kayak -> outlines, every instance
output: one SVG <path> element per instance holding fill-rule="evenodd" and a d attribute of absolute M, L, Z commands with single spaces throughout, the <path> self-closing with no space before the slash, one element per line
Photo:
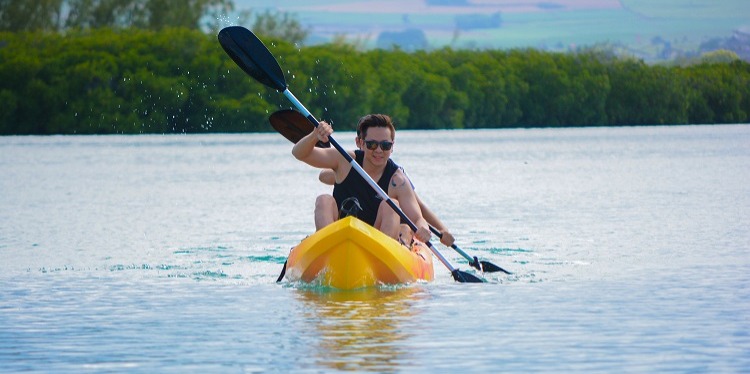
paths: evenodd
<path fill-rule="evenodd" d="M 291 281 L 299 281 L 338 289 L 347 290 L 384 285 L 390 285 L 410 283 L 418 280 L 431 281 L 435 277 L 430 250 L 422 243 L 415 240 L 410 249 L 366 223 L 352 216 L 348 216 L 329 225 L 309 236 L 292 249 L 287 261 L 286 278 Z"/>

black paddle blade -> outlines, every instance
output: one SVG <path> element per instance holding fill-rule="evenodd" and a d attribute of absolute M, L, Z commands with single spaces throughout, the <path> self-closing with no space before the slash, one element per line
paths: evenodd
<path fill-rule="evenodd" d="M 469 273 L 458 270 L 460 269 L 456 269 L 451 272 L 453 277 L 457 282 L 466 283 L 484 283 L 484 280 Z"/>
<path fill-rule="evenodd" d="M 502 272 L 506 274 L 512 274 L 512 273 L 490 262 L 486 261 L 481 261 L 481 266 L 483 271 L 491 273 L 496 272 Z"/>
<path fill-rule="evenodd" d="M 290 109 L 285 109 L 274 112 L 269 118 L 269 120 L 273 128 L 291 142 L 296 144 L 300 140 L 314 130 L 314 127 L 307 118 L 297 111 Z M 326 148 L 331 147 L 330 142 L 324 143 L 319 141 L 316 145 L 317 147 Z"/>
<path fill-rule="evenodd" d="M 282 281 L 285 275 L 286 270 L 287 266 L 287 261 L 288 261 L 287 259 L 283 265 L 282 270 L 279 276 L 276 281 L 278 283 Z"/>
<path fill-rule="evenodd" d="M 507 274 L 513 274 L 506 270 L 490 262 L 486 261 L 481 261 L 475 256 L 472 261 L 468 262 L 471 266 L 481 271 L 490 273 L 497 272 L 503 272 Z"/>
<path fill-rule="evenodd" d="M 472 261 L 469 261 L 469 265 L 481 271 L 483 270 L 481 265 L 477 257 L 475 256 Z"/>
<path fill-rule="evenodd" d="M 218 35 L 218 40 L 225 51 L 240 68 L 259 82 L 278 91 L 283 92 L 287 87 L 283 73 L 279 65 L 273 56 L 263 43 L 252 32 L 245 28 L 240 26 L 230 26 L 221 30 Z"/>

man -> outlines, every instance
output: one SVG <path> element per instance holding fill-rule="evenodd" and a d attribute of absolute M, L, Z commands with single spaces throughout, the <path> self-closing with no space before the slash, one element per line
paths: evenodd
<path fill-rule="evenodd" d="M 441 243 L 447 246 L 454 245 L 455 239 L 448 229 L 437 216 L 421 199 L 418 194 L 415 194 L 419 206 L 423 216 L 428 223 L 439 231 L 442 235 L 440 239 Z M 330 185 L 335 185 L 335 173 L 330 169 L 323 169 L 319 174 L 319 179 L 322 183 Z M 405 172 L 403 173 L 409 178 Z M 414 188 L 413 184 L 410 185 Z"/>
<path fill-rule="evenodd" d="M 327 142 L 334 129 L 323 120 L 316 129 L 294 145 L 292 152 L 297 159 L 315 167 L 334 170 L 335 182 L 333 196 L 326 194 L 317 197 L 315 207 L 315 219 L 316 231 L 339 219 L 339 210 L 344 200 L 354 196 L 362 208 L 359 218 L 395 239 L 399 239 L 401 228 L 400 217 L 371 187 L 334 148 L 320 148 L 315 146 L 318 141 Z M 388 195 L 391 199 L 417 227 L 416 238 L 426 242 L 430 237 L 429 227 L 420 210 L 415 193 L 408 179 L 398 165 L 390 159 L 395 139 L 395 128 L 389 116 L 381 114 L 369 114 L 359 120 L 355 142 L 358 149 L 348 153 Z"/>

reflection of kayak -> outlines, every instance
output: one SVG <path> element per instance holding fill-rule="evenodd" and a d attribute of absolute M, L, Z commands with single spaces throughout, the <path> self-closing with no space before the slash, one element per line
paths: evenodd
<path fill-rule="evenodd" d="M 292 293 L 304 308 L 300 309 L 306 324 L 307 335 L 314 335 L 316 339 L 309 339 L 313 344 L 309 350 L 313 360 L 326 372 L 372 372 L 387 373 L 404 371 L 403 363 L 413 359 L 413 351 L 405 340 L 409 337 L 414 321 L 419 318 L 423 308 L 413 308 L 414 303 L 422 303 L 431 295 L 424 287 L 371 287 L 354 290 L 332 292 L 327 289 L 302 287 Z"/>
<path fill-rule="evenodd" d="M 305 239 L 291 251 L 287 262 L 286 279 L 293 281 L 300 281 L 346 290 L 374 286 L 382 284 L 394 284 L 407 283 L 419 280 L 431 281 L 435 277 L 430 250 L 422 244 L 415 242 L 411 250 L 364 222 L 351 216 L 339 220 L 320 230 Z"/>

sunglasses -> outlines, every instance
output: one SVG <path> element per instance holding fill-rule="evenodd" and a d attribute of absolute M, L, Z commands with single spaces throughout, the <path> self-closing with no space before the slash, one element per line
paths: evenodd
<path fill-rule="evenodd" d="M 380 142 L 373 140 L 365 140 L 365 145 L 367 149 L 372 150 L 376 150 L 378 146 L 384 151 L 389 151 L 392 147 L 394 143 L 389 141 L 380 141 Z"/>

